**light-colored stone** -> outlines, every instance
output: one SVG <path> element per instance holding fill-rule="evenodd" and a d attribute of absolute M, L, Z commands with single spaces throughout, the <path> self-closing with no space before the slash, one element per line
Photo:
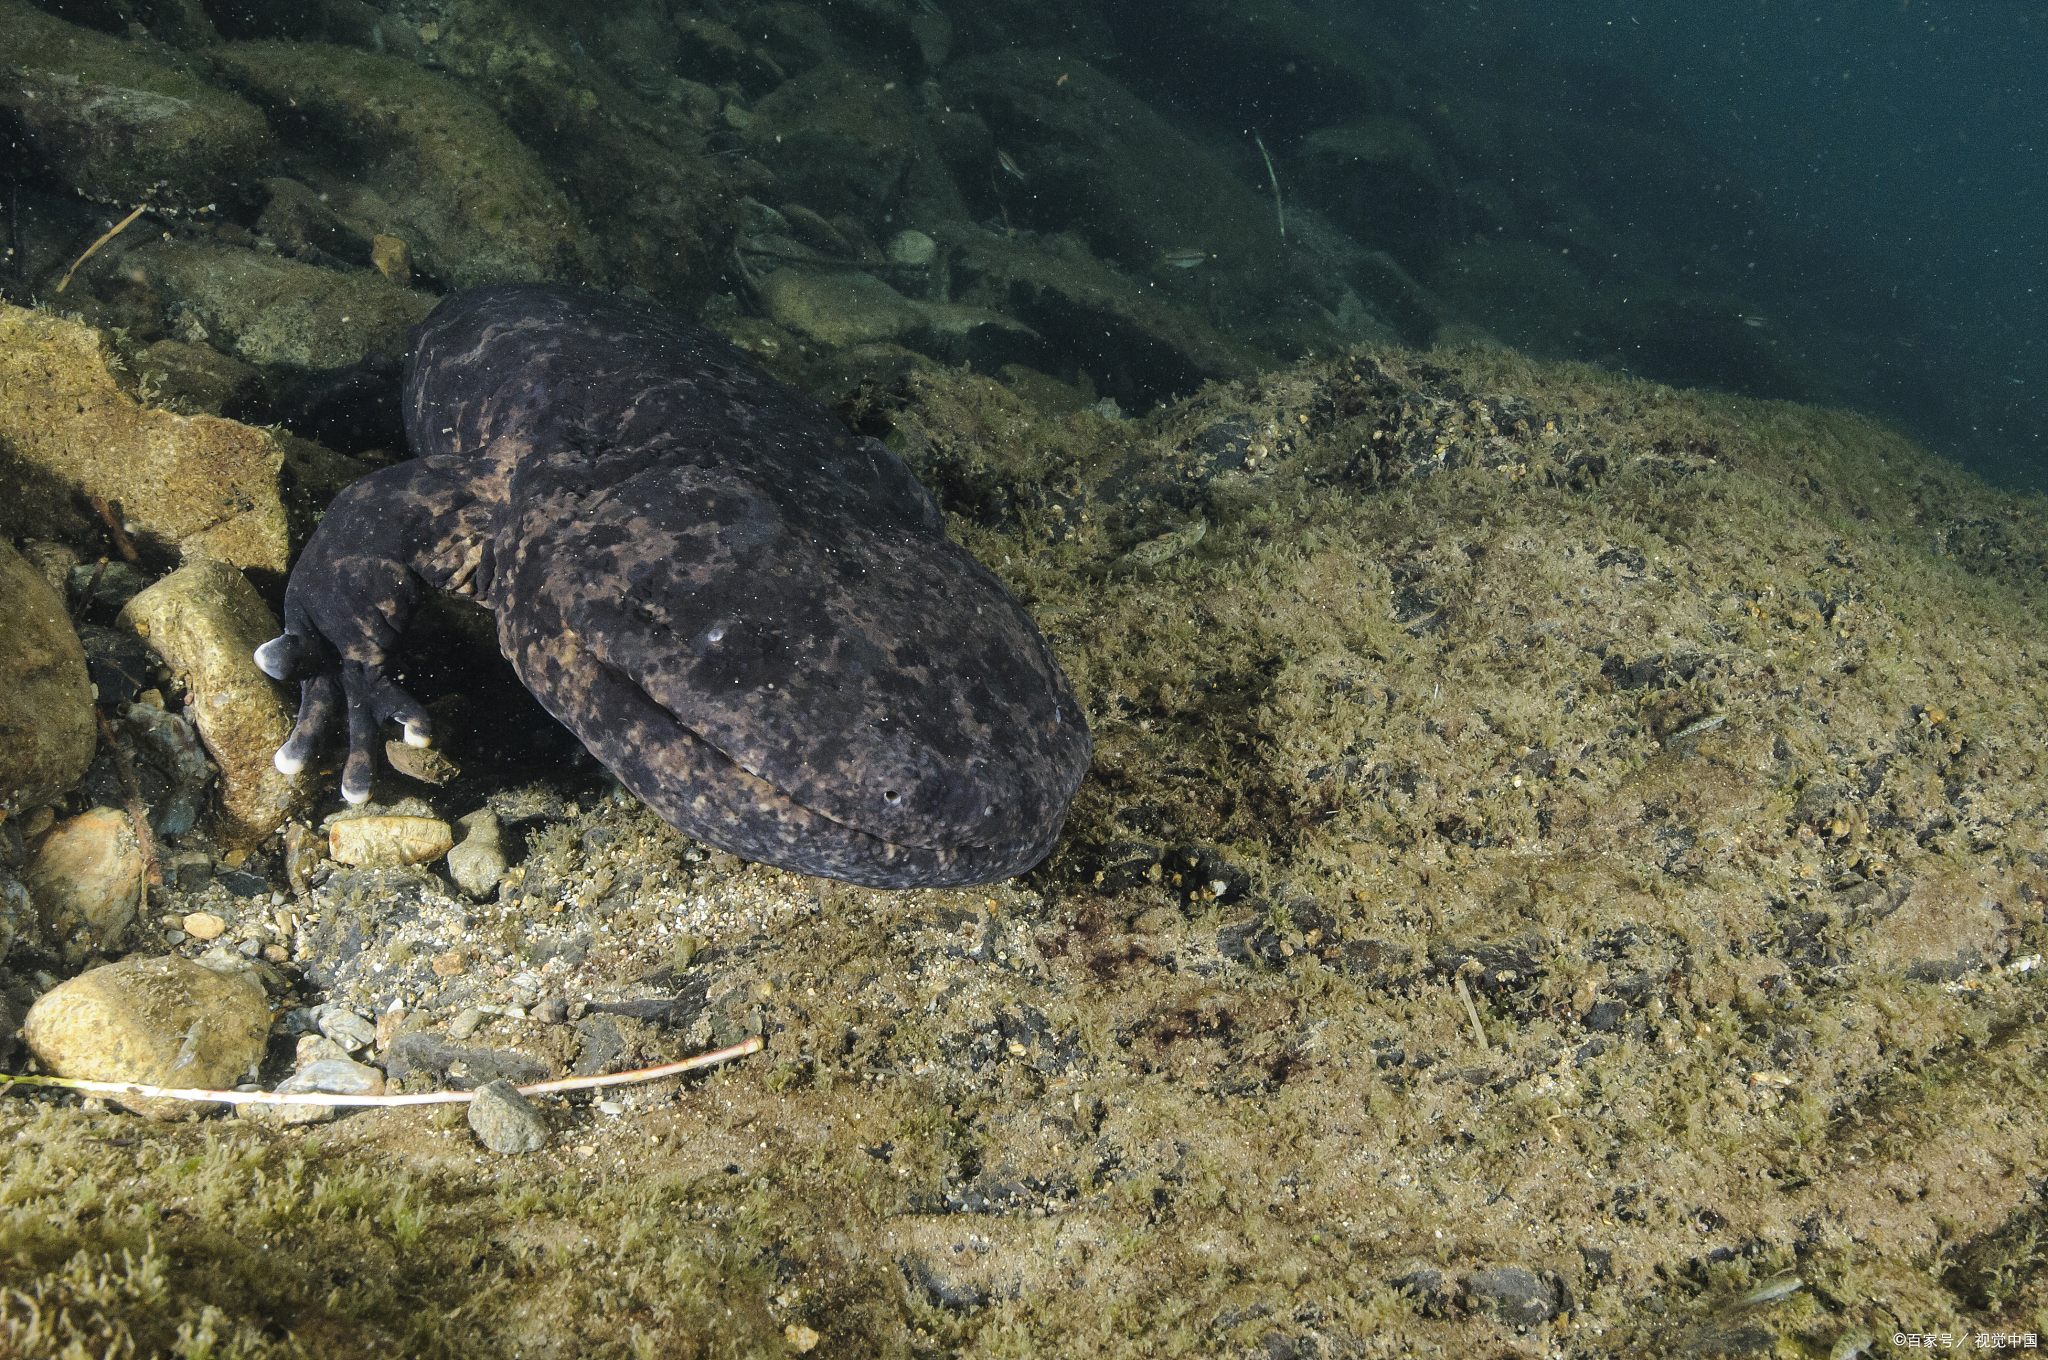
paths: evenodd
<path fill-rule="evenodd" d="M 452 827 L 439 819 L 405 816 L 371 816 L 336 820 L 329 828 L 329 854 L 338 862 L 363 867 L 392 867 L 427 862 L 446 854 L 453 845 Z"/>
<path fill-rule="evenodd" d="M 34 1003 L 23 1030 L 27 1043 L 46 1070 L 65 1077 L 176 1088 L 221 1089 L 231 1086 L 261 1060 L 270 1026 L 270 1011 L 261 989 L 177 957 L 130 957 L 65 982 Z M 120 1096 L 115 1101 L 155 1119 L 180 1119 L 212 1108 L 209 1104 L 158 1097 Z"/>
<path fill-rule="evenodd" d="M 141 905 L 146 866 L 128 814 L 112 808 L 97 808 L 57 823 L 37 845 L 28 865 L 25 882 L 40 918 L 51 925 L 52 941 L 67 961 L 77 962 L 93 951 L 110 949 L 134 920 Z"/>
<path fill-rule="evenodd" d="M 135 597 L 118 618 L 159 653 L 188 688 L 187 712 L 222 774 L 218 839 L 231 848 L 247 850 L 278 827 L 313 787 L 309 779 L 303 792 L 271 763 L 273 754 L 290 733 L 293 716 L 278 685 L 256 667 L 253 651 L 280 632 L 276 619 L 239 570 L 221 561 L 200 560 L 182 568 Z"/>
<path fill-rule="evenodd" d="M 448 852 L 448 868 L 451 879 L 473 898 L 485 898 L 495 890 L 508 867 L 501 845 L 500 824 L 494 811 L 486 807 L 462 817 L 458 823 L 467 830 L 463 840 Z"/>
<path fill-rule="evenodd" d="M 376 1037 L 376 1026 L 373 1022 L 341 1005 L 329 1003 L 315 1008 L 312 1013 L 321 1034 L 352 1052 L 372 1044 Z"/>
<path fill-rule="evenodd" d="M 98 742 L 83 649 L 60 601 L 36 567 L 0 538 L 0 813 L 13 814 L 36 808 L 70 789 L 84 774 Z M 0 470 L 4 470 L 7 455 L 0 451 Z M 0 371 L 10 362 L 0 356 Z"/>
<path fill-rule="evenodd" d="M 182 919 L 182 928 L 190 936 L 202 941 L 210 941 L 219 937 L 226 930 L 226 922 L 219 916 L 212 913 L 199 912 L 185 915 Z"/>
<path fill-rule="evenodd" d="M 937 246 L 933 238 L 925 233 L 913 230 L 905 230 L 892 238 L 887 249 L 888 258 L 894 263 L 909 266 L 928 266 L 936 256 Z"/>

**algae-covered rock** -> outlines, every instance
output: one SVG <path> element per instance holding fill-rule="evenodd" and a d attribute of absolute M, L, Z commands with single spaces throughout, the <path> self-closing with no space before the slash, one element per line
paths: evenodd
<path fill-rule="evenodd" d="M 1000 234 L 964 224 L 945 224 L 935 234 L 952 255 L 953 302 L 1000 311 L 1014 317 L 1045 339 L 1061 365 L 1059 377 L 1082 373 L 1134 410 L 1144 410 L 1163 398 L 1194 389 L 1206 380 L 1242 377 L 1272 365 L 1272 359 L 1222 333 L 1193 312 L 1172 306 L 1127 276 L 1108 268 L 1078 239 L 1067 235 L 1041 240 Z"/>
<path fill-rule="evenodd" d="M 15 122 L 27 144 L 80 194 L 109 203 L 134 204 L 150 198 L 155 204 L 191 208 L 247 198 L 252 166 L 262 165 L 275 150 L 267 123 L 253 104 L 213 85 L 189 59 L 69 24 L 19 0 L 0 0 L 0 50 L 9 69 L 0 81 L 0 117 Z"/>
<path fill-rule="evenodd" d="M 894 212 L 916 224 L 965 217 L 964 204 L 929 132 L 899 82 L 834 63 L 824 63 L 783 85 L 756 105 L 746 136 L 751 153 L 777 172 L 782 192 L 793 200 L 825 215 L 850 214 L 878 233 Z"/>
<path fill-rule="evenodd" d="M 406 238 L 418 267 L 456 289 L 494 281 L 579 278 L 589 258 L 588 234 L 567 198 L 488 105 L 458 84 L 396 57 L 331 45 L 254 43 L 225 46 L 210 53 L 220 76 L 272 113 L 288 143 L 348 147 L 352 164 L 346 172 L 327 172 L 323 162 L 309 162 L 308 175 L 336 216 L 366 238 L 389 232 Z"/>
<path fill-rule="evenodd" d="M 310 792 L 276 769 L 271 758 L 289 734 L 293 717 L 277 685 L 255 666 L 254 650 L 278 632 L 277 620 L 241 573 L 226 563 L 202 559 L 176 571 L 135 597 L 123 610 L 119 621 L 161 655 L 188 690 L 187 708 L 221 773 L 220 813 L 216 833 L 225 845 L 246 850 L 280 826 Z"/>
<path fill-rule="evenodd" d="M 829 345 L 847 346 L 899 338 L 921 326 L 923 318 L 916 305 L 880 280 L 859 272 L 813 273 L 785 267 L 766 276 L 759 287 L 763 303 L 774 321 Z"/>
<path fill-rule="evenodd" d="M 59 597 L 29 562 L 7 542 L 0 540 L 0 813 L 15 815 L 45 805 L 79 781 L 91 760 L 98 741 L 84 652 Z"/>
<path fill-rule="evenodd" d="M 25 873 L 25 884 L 55 947 L 73 967 L 90 953 L 112 950 L 135 919 L 144 895 L 145 860 L 133 825 L 125 812 L 102 806 L 56 823 L 39 841 Z"/>
<path fill-rule="evenodd" d="M 977 212 L 1001 211 L 1008 222 L 1042 231 L 1074 233 L 1098 256 L 1133 271 L 1148 270 L 1151 294 L 1219 324 L 1232 325 L 1269 308 L 1271 296 L 1287 276 L 1287 243 L 1271 197 L 1257 193 L 1208 148 L 1183 134 L 1155 110 L 1092 64 L 1063 49 L 994 52 L 951 64 L 943 74 L 947 105 L 978 112 L 1017 174 L 991 164 L 962 184 L 977 186 Z M 1198 270 L 1159 266 L 1163 254 L 1197 252 L 1207 261 Z"/>
<path fill-rule="evenodd" d="M 10 528 L 90 540 L 101 527 L 81 510 L 86 497 L 97 496 L 118 504 L 130 535 L 144 551 L 188 553 L 282 574 L 288 566 L 290 536 L 279 484 L 285 461 L 277 439 L 265 431 L 211 416 L 188 417 L 139 405 L 118 387 L 108 368 L 99 333 L 75 322 L 0 304 L 0 384 L 11 396 L 0 412 L 0 463 L 17 469 L 19 491 L 0 505 L 0 523 Z"/>
<path fill-rule="evenodd" d="M 397 286 L 375 271 L 339 272 L 258 252 L 181 242 L 152 242 L 129 253 L 188 332 L 253 364 L 315 370 L 348 366 L 372 355 L 403 355 L 409 332 L 431 310 L 436 300 L 431 294 Z"/>

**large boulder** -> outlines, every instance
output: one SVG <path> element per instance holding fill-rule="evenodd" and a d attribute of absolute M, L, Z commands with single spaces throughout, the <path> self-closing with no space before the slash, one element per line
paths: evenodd
<path fill-rule="evenodd" d="M 253 43 L 225 46 L 212 52 L 219 75 L 276 116 L 286 139 L 306 148 L 343 146 L 347 167 L 327 170 L 331 157 L 309 162 L 305 172 L 338 217 L 366 237 L 389 233 L 405 240 L 420 268 L 454 289 L 496 281 L 580 278 L 592 260 L 588 234 L 566 195 L 488 104 L 455 82 L 396 57 L 326 44 Z"/>
<path fill-rule="evenodd" d="M 69 24 L 18 0 L 0 0 L 0 136 L 12 125 L 16 135 L 77 192 L 89 198 L 126 205 L 148 198 L 157 205 L 192 208 L 242 198 L 253 184 L 248 170 L 271 155 L 275 147 L 263 115 L 247 101 L 212 85 L 188 58 Z"/>

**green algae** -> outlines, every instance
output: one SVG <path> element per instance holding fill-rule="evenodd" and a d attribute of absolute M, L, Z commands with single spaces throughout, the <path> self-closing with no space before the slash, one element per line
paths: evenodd
<path fill-rule="evenodd" d="M 356 1114 L 313 1135 L 16 1107 L 3 1222 L 7 1326 L 64 1313 L 81 1335 L 175 1353 L 179 1327 L 225 1354 L 785 1354 L 811 1328 L 829 1355 L 1485 1352 L 1825 1354 L 1850 1333 L 2043 1330 L 2034 1169 L 2043 1158 L 2044 769 L 2043 503 L 1993 492 L 1866 419 L 1673 390 L 1491 352 L 1358 354 L 1212 389 L 1143 423 L 1041 413 L 987 379 L 917 370 L 855 404 L 939 490 L 960 537 L 1025 596 L 1087 704 L 1099 755 L 1059 850 L 1031 877 L 985 890 L 881 894 L 707 858 L 644 813 L 604 798 L 533 835 L 518 894 L 478 909 L 476 968 L 511 967 L 566 922 L 589 932 L 589 956 L 558 984 L 592 996 L 696 995 L 673 1027 L 635 1032 L 664 1055 L 758 1029 L 768 1052 L 703 1080 L 551 1111 L 558 1141 L 532 1157 L 481 1163 L 459 1121 L 411 1111 Z M 1547 1290 L 1551 1319 L 1518 1330 L 1465 1286 L 1509 1266 Z M 492 1040 L 571 1060 L 556 1030 L 508 1019 Z M 405 937 L 385 968 L 424 968 Z"/>

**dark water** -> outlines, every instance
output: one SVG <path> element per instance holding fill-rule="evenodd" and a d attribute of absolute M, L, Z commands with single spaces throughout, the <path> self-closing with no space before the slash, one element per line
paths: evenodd
<path fill-rule="evenodd" d="M 2004 486 L 2048 489 L 2048 371 L 2041 338 L 2048 315 L 2048 279 L 2040 224 L 2048 10 L 2010 0 L 1980 4 L 1647 1 L 1625 4 L 1304 1 L 1359 60 L 1380 68 L 1378 83 L 1322 79 L 1292 60 L 1277 69 L 1256 60 L 1258 28 L 1281 22 L 1284 7 L 1187 5 L 1172 9 L 1107 0 L 1124 79 L 1220 140 L 1259 130 L 1293 180 L 1288 189 L 1369 245 L 1378 245 L 1500 339 L 1537 355 L 1577 358 L 1671 382 L 1849 406 L 1899 421 L 1938 450 Z M 1366 211 L 1349 214 L 1320 190 L 1300 151 L 1330 127 L 1395 121 L 1424 141 L 1446 183 L 1445 200 L 1424 210 L 1383 175 Z M 1460 290 L 1477 239 L 1570 255 L 1576 296 Z M 1237 24 L 1248 59 L 1232 60 L 1217 25 Z"/>
<path fill-rule="evenodd" d="M 1760 309 L 1855 335 L 1866 370 L 1848 395 L 1860 406 L 1902 419 L 1942 451 L 2003 485 L 2048 489 L 2048 255 L 2042 229 L 2048 8 L 2005 0 L 1982 4 L 1757 2 L 1706 6 L 1681 0 L 1602 5 L 1446 4 L 1423 7 L 1419 48 L 1438 54 L 1446 74 L 1467 87 L 1508 80 L 1527 100 L 1532 119 L 1580 118 L 1629 129 L 1653 124 L 1731 181 L 1720 196 L 1704 181 L 1690 194 L 1614 194 L 1650 233 L 1685 234 L 1687 219 L 1722 235 L 1709 246 L 1740 257 Z M 1728 192 L 1747 195 L 1748 211 L 1729 221 Z M 1355 28 L 1357 6 L 1329 5 Z"/>

